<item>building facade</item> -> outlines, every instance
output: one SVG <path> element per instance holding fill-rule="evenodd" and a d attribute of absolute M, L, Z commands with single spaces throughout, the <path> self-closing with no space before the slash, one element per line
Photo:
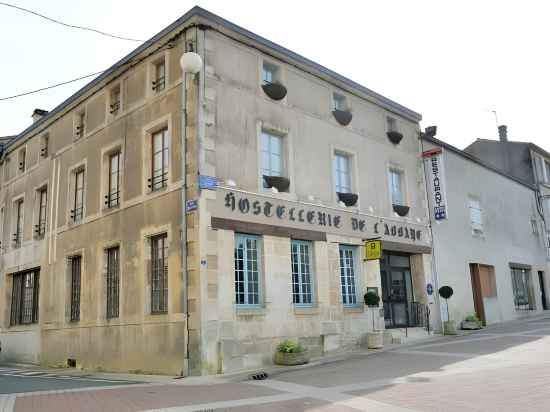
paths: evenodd
<path fill-rule="evenodd" d="M 415 326 L 424 322 L 427 283 L 432 282 L 431 241 L 422 161 L 419 157 L 418 114 L 284 48 L 196 7 L 28 128 L 9 143 L 2 154 L 1 217 L 2 230 L 0 328 L 4 359 L 112 370 L 178 374 L 209 374 L 255 368 L 271 363 L 276 344 L 287 338 L 299 340 L 315 356 L 361 346 L 374 320 L 377 328 Z M 199 53 L 203 63 L 198 74 L 183 73 L 178 62 L 185 51 Z M 365 239 L 381 238 L 385 256 L 379 261 L 365 261 Z M 380 312 L 366 311 L 362 296 L 371 288 L 382 296 Z"/>
<path fill-rule="evenodd" d="M 439 286 L 447 285 L 453 287 L 454 295 L 447 301 L 450 319 L 459 322 L 474 313 L 487 324 L 516 319 L 538 314 L 547 308 L 546 293 L 548 274 L 544 225 L 540 214 L 536 187 L 493 166 L 467 153 L 434 138 L 424 137 L 423 142 L 426 176 L 432 221 L 434 248 L 434 265 Z M 442 301 L 441 318 L 447 319 L 446 303 Z"/>

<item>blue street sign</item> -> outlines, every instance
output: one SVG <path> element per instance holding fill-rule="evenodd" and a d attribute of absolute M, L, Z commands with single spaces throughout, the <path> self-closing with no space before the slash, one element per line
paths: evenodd
<path fill-rule="evenodd" d="M 198 201 L 195 199 L 191 199 L 193 200 L 187 200 L 186 203 L 186 212 L 190 212 L 196 210 L 198 207 Z"/>
<path fill-rule="evenodd" d="M 199 189 L 215 190 L 218 186 L 218 182 L 217 178 L 212 176 L 200 175 L 199 178 Z"/>
<path fill-rule="evenodd" d="M 433 295 L 433 285 L 430 283 L 428 283 L 426 287 L 427 293 L 429 296 Z"/>

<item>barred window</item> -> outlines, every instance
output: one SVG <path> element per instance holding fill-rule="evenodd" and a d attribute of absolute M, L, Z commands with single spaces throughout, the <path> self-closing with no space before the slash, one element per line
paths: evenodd
<path fill-rule="evenodd" d="M 292 283 L 293 281 L 293 303 L 299 305 L 311 305 L 313 292 L 312 288 L 311 251 L 312 247 L 310 242 L 292 240 L 291 245 Z"/>
<path fill-rule="evenodd" d="M 166 186 L 168 170 L 169 159 L 168 136 L 168 131 L 166 128 L 157 132 L 152 135 L 152 175 L 150 185 L 151 190 L 157 190 Z"/>
<path fill-rule="evenodd" d="M 12 291 L 11 308 L 10 325 L 29 324 L 38 322 L 39 306 L 39 269 L 27 272 L 19 273 L 12 275 Z"/>
<path fill-rule="evenodd" d="M 168 265 L 167 234 L 163 233 L 152 237 L 150 241 L 151 245 L 151 313 L 156 314 L 167 313 L 168 287 Z"/>
<path fill-rule="evenodd" d="M 236 305 L 260 305 L 260 286 L 259 257 L 260 239 L 256 236 L 238 234 L 235 240 L 235 283 Z"/>
<path fill-rule="evenodd" d="M 107 266 L 106 277 L 107 299 L 107 303 L 106 314 L 107 318 L 117 318 L 119 315 L 119 294 L 120 278 L 119 247 L 113 247 L 106 250 L 106 260 Z"/>
<path fill-rule="evenodd" d="M 512 267 L 511 270 L 512 282 L 514 298 L 515 310 L 534 310 L 534 304 L 532 296 L 530 292 L 531 284 L 531 271 L 527 269 Z"/>
<path fill-rule="evenodd" d="M 82 258 L 80 255 L 69 257 L 70 271 L 70 322 L 76 322 L 80 320 L 80 308 L 81 286 L 81 264 Z"/>
<path fill-rule="evenodd" d="M 342 291 L 342 301 L 345 306 L 352 306 L 357 304 L 356 285 L 355 262 L 355 248 L 350 246 L 345 246 L 341 245 L 339 250 L 340 262 L 341 289 Z"/>

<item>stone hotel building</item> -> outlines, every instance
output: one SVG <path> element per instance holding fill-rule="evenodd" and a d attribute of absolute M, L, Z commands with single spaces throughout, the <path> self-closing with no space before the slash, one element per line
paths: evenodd
<path fill-rule="evenodd" d="M 122 371 L 175 374 L 210 374 L 254 368 L 271 363 L 276 344 L 286 338 L 298 339 L 314 356 L 348 350 L 362 344 L 372 325 L 372 311 L 366 311 L 362 297 L 370 287 L 382 296 L 381 310 L 376 312 L 377 328 L 416 326 L 425 322 L 427 282 L 432 282 L 430 230 L 422 160 L 419 155 L 419 114 L 317 64 L 202 9 L 195 7 L 51 111 L 35 110 L 33 124 L 2 146 L 0 199 L 0 329 L 1 359 Z M 364 243 L 367 238 L 381 238 L 384 252 L 381 260 L 365 261 Z M 197 74 L 182 71 L 179 60 L 185 52 L 198 52 L 203 61 Z"/>

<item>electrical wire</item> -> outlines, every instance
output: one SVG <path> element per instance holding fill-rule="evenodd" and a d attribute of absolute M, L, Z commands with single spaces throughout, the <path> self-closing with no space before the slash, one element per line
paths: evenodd
<path fill-rule="evenodd" d="M 0 2 L 0 5 L 12 8 L 28 13 L 32 14 L 47 20 L 54 23 L 62 25 L 68 27 L 82 30 L 94 32 L 105 36 L 123 40 L 138 42 L 144 42 L 144 40 L 135 39 L 126 37 L 119 36 L 108 33 L 95 29 L 87 27 L 69 24 L 46 16 L 34 11 L 8 3 Z"/>
<path fill-rule="evenodd" d="M 46 90 L 61 86 L 67 84 L 71 83 L 84 79 L 94 76 L 98 75 L 104 72 L 105 71 L 101 71 L 94 73 L 83 76 L 67 81 L 52 85 L 38 89 L 10 96 L 0 98 L 0 101 L 3 101 L 16 98 L 19 97 L 36 93 Z"/>

